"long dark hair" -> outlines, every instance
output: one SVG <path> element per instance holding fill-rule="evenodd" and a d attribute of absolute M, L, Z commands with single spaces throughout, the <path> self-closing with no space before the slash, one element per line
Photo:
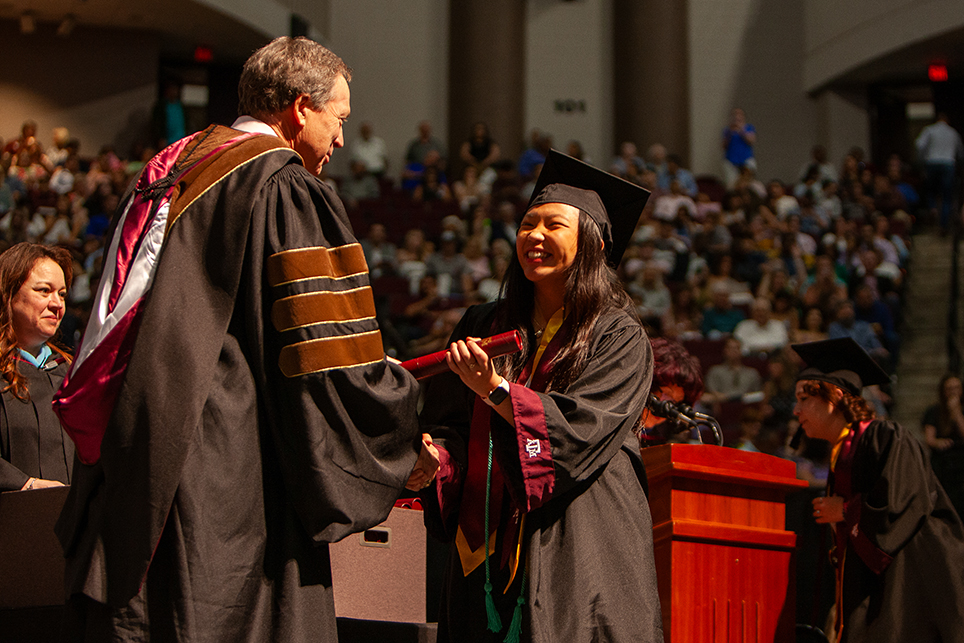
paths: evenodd
<path fill-rule="evenodd" d="M 17 370 L 18 350 L 18 340 L 14 331 L 12 301 L 25 282 L 38 261 L 45 258 L 53 261 L 63 270 L 66 287 L 70 288 L 72 280 L 72 258 L 68 250 L 58 247 L 50 247 L 23 241 L 0 254 L 0 296 L 2 303 L 0 307 L 0 373 L 7 384 L 1 392 L 11 391 L 20 400 L 30 399 L 26 378 Z M 52 349 L 62 356 L 69 359 L 65 351 L 51 342 L 48 342 Z"/>
<path fill-rule="evenodd" d="M 584 368 L 589 351 L 594 325 L 605 312 L 624 309 L 638 324 L 638 317 L 631 299 L 624 289 L 615 272 L 607 263 L 598 226 L 588 215 L 580 211 L 576 255 L 566 277 L 564 300 L 567 322 L 562 328 L 565 333 L 563 346 L 553 359 L 547 389 L 562 390 L 578 378 Z M 514 252 L 502 286 L 503 296 L 497 308 L 496 321 L 498 328 L 518 330 L 523 338 L 523 349 L 510 356 L 496 358 L 496 370 L 509 374 L 509 379 L 515 381 L 538 347 L 532 322 L 535 298 L 535 285 L 526 278 L 516 252 Z"/>

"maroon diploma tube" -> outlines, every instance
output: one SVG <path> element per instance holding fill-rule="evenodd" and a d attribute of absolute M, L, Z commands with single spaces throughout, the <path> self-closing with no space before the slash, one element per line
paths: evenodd
<path fill-rule="evenodd" d="M 410 371 L 415 378 L 420 380 L 449 370 L 446 360 L 447 349 L 424 356 L 415 358 L 401 363 L 403 367 Z M 518 331 L 510 331 L 493 336 L 481 339 L 478 344 L 490 358 L 513 353 L 522 349 L 521 337 Z"/>

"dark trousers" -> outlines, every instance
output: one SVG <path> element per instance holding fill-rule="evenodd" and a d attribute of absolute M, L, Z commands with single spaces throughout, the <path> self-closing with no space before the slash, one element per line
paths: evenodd
<path fill-rule="evenodd" d="M 927 203 L 930 208 L 937 210 L 937 201 L 940 200 L 941 204 L 939 211 L 939 222 L 942 228 L 946 230 L 949 226 L 951 213 L 954 206 L 955 168 L 954 164 L 936 163 L 927 163 L 925 167 L 926 185 L 927 189 L 926 193 Z"/>

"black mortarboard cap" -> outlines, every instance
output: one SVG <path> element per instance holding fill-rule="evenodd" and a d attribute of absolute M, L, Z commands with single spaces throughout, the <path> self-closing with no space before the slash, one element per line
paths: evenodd
<path fill-rule="evenodd" d="M 546 203 L 562 203 L 574 206 L 584 212 L 594 220 L 600 229 L 609 263 L 615 267 L 619 265 L 650 194 L 646 189 L 554 150 L 549 151 L 539 176 L 527 209 Z"/>
<path fill-rule="evenodd" d="M 797 380 L 814 380 L 828 382 L 858 397 L 864 386 L 887 383 L 891 380 L 887 374 L 859 344 L 849 337 L 791 345 L 807 366 L 799 373 Z"/>

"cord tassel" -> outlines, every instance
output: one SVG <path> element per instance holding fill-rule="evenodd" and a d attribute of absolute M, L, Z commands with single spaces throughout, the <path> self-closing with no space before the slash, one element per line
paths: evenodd
<path fill-rule="evenodd" d="M 494 600 L 491 594 L 492 590 L 492 585 L 489 581 L 484 584 L 485 594 L 485 603 L 487 618 L 487 624 L 489 632 L 498 633 L 502 628 L 501 618 L 494 603 Z"/>
<path fill-rule="evenodd" d="M 490 431 L 488 442 L 488 462 L 486 484 L 484 528 L 487 540 L 484 545 L 485 549 L 485 571 L 486 581 L 484 585 L 485 603 L 488 630 L 496 634 L 502 629 L 501 619 L 497 610 L 491 593 L 493 588 L 490 577 L 489 542 L 489 512 L 493 455 L 493 440 Z"/>
<path fill-rule="evenodd" d="M 522 608 L 525 601 L 524 597 L 521 592 L 514 609 L 512 618 L 504 643 L 520 643 L 521 631 Z"/>

